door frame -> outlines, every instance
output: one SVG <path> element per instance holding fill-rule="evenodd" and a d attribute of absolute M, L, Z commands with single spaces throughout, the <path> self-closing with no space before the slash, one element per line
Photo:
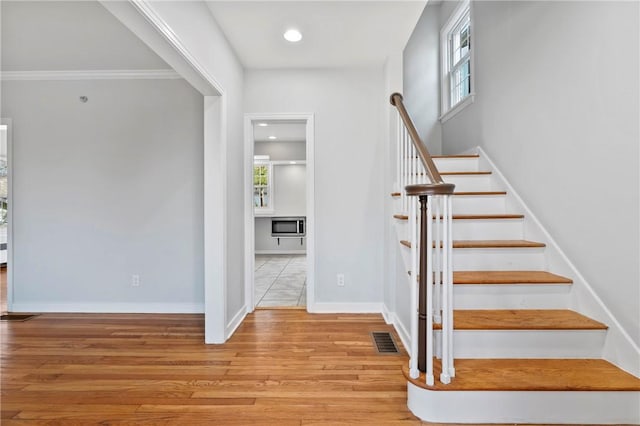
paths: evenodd
<path fill-rule="evenodd" d="M 307 311 L 312 312 L 315 304 L 315 216 L 314 201 L 315 197 L 314 168 L 314 113 L 246 113 L 244 119 L 244 138 L 245 166 L 244 202 L 245 234 L 245 305 L 247 313 L 255 311 L 254 286 L 255 256 L 255 217 L 253 207 L 253 172 L 254 144 L 253 123 L 259 121 L 288 121 L 297 120 L 306 122 L 306 224 L 307 252 L 306 257 L 307 261 L 306 284 L 307 288 L 306 307 Z"/>
<path fill-rule="evenodd" d="M 8 312 L 12 312 L 13 304 L 13 295 L 14 291 L 13 284 L 13 154 L 12 131 L 12 119 L 6 118 L 0 118 L 0 125 L 7 126 L 7 194 L 7 265 L 6 300 Z"/>

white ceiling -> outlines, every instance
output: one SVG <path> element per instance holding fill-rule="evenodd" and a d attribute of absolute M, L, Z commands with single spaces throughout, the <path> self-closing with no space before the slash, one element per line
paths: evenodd
<path fill-rule="evenodd" d="M 281 121 L 270 121 L 267 120 L 254 122 L 254 142 L 304 142 L 306 139 L 306 123 L 303 121 L 293 121 L 289 122 Z M 269 136 L 276 136 L 275 140 L 269 138 Z M 260 126 L 259 123 L 267 124 L 267 126 Z"/>
<path fill-rule="evenodd" d="M 244 66 L 251 69 L 260 68 L 334 68 L 382 65 L 390 53 L 403 49 L 424 8 L 426 1 L 343 1 L 335 0 L 313 1 L 226 1 L 208 0 L 207 4 Z M 292 26 L 302 31 L 303 38 L 301 42 L 294 44 L 285 41 L 281 35 Z"/>

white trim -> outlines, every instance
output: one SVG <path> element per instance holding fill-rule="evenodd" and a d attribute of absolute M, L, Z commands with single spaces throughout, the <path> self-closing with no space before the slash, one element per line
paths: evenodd
<path fill-rule="evenodd" d="M 601 391 L 444 391 L 423 389 L 409 382 L 408 386 L 407 405 L 411 412 L 424 421 L 436 423 L 448 423 L 491 424 L 498 423 L 521 424 L 525 423 L 546 424 L 640 424 L 640 413 L 638 406 L 639 392 Z M 464 409 L 461 409 L 461 401 L 464 401 Z"/>
<path fill-rule="evenodd" d="M 13 308 L 14 282 L 13 275 L 14 270 L 13 229 L 13 216 L 13 139 L 12 119 L 6 118 L 0 118 L 0 124 L 7 126 L 7 192 L 8 190 L 7 199 L 7 275 L 6 279 L 7 293 L 6 295 L 7 311 L 11 312 Z"/>
<path fill-rule="evenodd" d="M 378 302 L 372 303 L 373 302 L 351 303 L 341 303 L 321 302 L 319 303 L 314 303 L 312 307 L 308 307 L 308 311 L 312 313 L 373 313 L 382 314 L 383 308 L 383 304 Z"/>
<path fill-rule="evenodd" d="M 255 254 L 260 255 L 293 255 L 306 254 L 306 250 L 281 250 L 283 251 L 275 250 L 257 250 L 256 249 Z"/>
<path fill-rule="evenodd" d="M 474 16 L 472 4 L 471 0 L 464 0 L 457 6 L 441 29 L 440 34 L 440 104 L 441 113 L 440 121 L 444 122 L 451 118 L 472 102 L 475 94 L 475 71 L 474 67 L 475 59 L 475 43 L 473 27 L 474 21 Z M 451 92 L 449 74 L 449 42 L 448 44 L 449 33 L 454 29 L 456 25 L 465 14 L 469 8 L 470 24 L 469 28 L 471 43 L 469 63 L 470 69 L 470 83 L 471 93 L 455 105 L 450 105 Z M 470 98 L 472 98 L 470 102 L 466 101 Z"/>
<path fill-rule="evenodd" d="M 12 312 L 29 312 L 33 313 L 46 312 L 75 313 L 204 313 L 204 303 L 154 303 L 132 302 L 96 303 L 86 302 L 62 303 L 50 302 L 27 302 L 25 303 L 14 303 Z"/>
<path fill-rule="evenodd" d="M 255 176 L 255 167 L 258 165 L 266 165 L 268 168 L 267 190 L 269 199 L 268 207 L 254 207 L 254 214 L 257 216 L 271 216 L 275 211 L 275 195 L 274 190 L 275 186 L 273 183 L 274 176 L 273 167 L 273 162 L 269 160 L 256 160 L 254 158 L 252 180 L 253 184 L 253 188 L 255 189 L 255 182 L 253 179 Z M 252 199 L 252 205 L 254 200 Z"/>
<path fill-rule="evenodd" d="M 573 297 L 574 309 L 608 325 L 607 337 L 602 355 L 605 359 L 636 376 L 640 376 L 640 349 L 605 304 L 585 278 L 567 256 L 509 182 L 481 147 L 476 147 L 477 152 L 480 156 L 480 162 L 485 161 L 492 171 L 495 179 L 507 190 L 507 195 L 525 215 L 525 238 L 539 240 L 545 242 L 548 262 L 553 262 L 554 272 L 570 276 L 574 281 L 571 291 L 571 296 Z M 583 297 L 577 296 L 580 291 L 584 291 Z M 559 259 L 554 261 L 553 254 Z"/>
<path fill-rule="evenodd" d="M 314 247 L 315 241 L 314 200 L 315 196 L 314 155 L 314 113 L 246 113 L 244 119 L 244 135 L 245 179 L 244 185 L 245 197 L 244 209 L 245 227 L 245 304 L 247 313 L 253 312 L 255 308 L 254 291 L 255 247 L 255 215 L 253 205 L 253 180 L 254 146 L 253 121 L 284 121 L 297 120 L 306 122 L 306 233 L 307 275 L 306 279 L 307 291 L 307 309 L 310 313 L 315 300 L 315 252 Z"/>
<path fill-rule="evenodd" d="M 227 117 L 226 96 L 204 96 L 204 103 L 204 254 L 204 286 L 205 308 L 205 343 L 224 343 L 227 337 L 226 332 L 227 305 L 226 301 L 227 289 L 227 163 Z"/>
<path fill-rule="evenodd" d="M 133 5 L 162 35 L 166 40 L 195 71 L 201 76 L 216 90 L 222 95 L 224 94 L 222 86 L 200 63 L 182 42 L 180 38 L 176 35 L 169 25 L 155 12 L 149 1 L 145 0 L 129 0 L 129 3 Z"/>
<path fill-rule="evenodd" d="M 227 220 L 226 216 L 227 206 L 227 146 L 228 100 L 223 87 L 200 63 L 188 49 L 163 18 L 156 13 L 150 2 L 143 0 L 129 0 L 128 3 L 156 30 L 191 69 L 213 89 L 212 93 L 204 87 L 204 141 L 204 274 L 205 326 L 205 343 L 224 343 L 226 339 L 227 291 Z M 100 2 L 109 10 L 114 13 L 108 1 Z"/>
<path fill-rule="evenodd" d="M 387 324 L 393 325 L 396 332 L 400 338 L 402 344 L 406 352 L 409 353 L 410 351 L 410 333 L 406 329 L 395 313 L 390 311 L 384 302 L 382 305 L 382 314 L 384 319 Z"/>
<path fill-rule="evenodd" d="M 270 161 L 272 165 L 276 166 L 285 165 L 306 165 L 306 160 L 279 160 L 277 161 Z"/>
<path fill-rule="evenodd" d="M 460 112 L 466 107 L 474 102 L 475 97 L 475 93 L 472 93 L 459 102 L 455 106 L 439 117 L 440 123 L 444 123 L 455 116 Z"/>
<path fill-rule="evenodd" d="M 176 71 L 169 69 L 151 69 L 149 70 L 59 70 L 55 71 L 51 70 L 35 71 L 3 71 L 0 75 L 1 81 L 44 81 L 67 80 L 127 80 L 150 79 L 183 79 Z"/>
<path fill-rule="evenodd" d="M 382 306 L 382 311 L 381 313 L 386 324 L 393 325 L 394 323 L 395 317 L 394 313 L 389 310 L 386 304 L 383 301 Z"/>
<path fill-rule="evenodd" d="M 247 314 L 247 311 L 245 307 L 242 307 L 236 314 L 226 326 L 225 334 L 227 339 L 232 336 L 239 326 L 241 325 Z"/>

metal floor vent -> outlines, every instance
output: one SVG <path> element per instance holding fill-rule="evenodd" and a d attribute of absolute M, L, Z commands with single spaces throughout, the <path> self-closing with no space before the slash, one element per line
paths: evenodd
<path fill-rule="evenodd" d="M 26 321 L 31 319 L 37 316 L 38 315 L 26 314 L 4 314 L 0 316 L 0 321 Z"/>
<path fill-rule="evenodd" d="M 397 347 L 390 333 L 388 332 L 370 332 L 376 349 L 379 354 L 398 354 L 399 352 Z"/>

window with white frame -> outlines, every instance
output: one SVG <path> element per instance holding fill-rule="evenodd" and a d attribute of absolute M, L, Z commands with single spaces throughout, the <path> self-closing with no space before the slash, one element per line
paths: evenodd
<path fill-rule="evenodd" d="M 472 77 L 471 18 L 470 1 L 465 1 L 459 5 L 441 31 L 441 50 L 442 56 L 441 60 L 442 70 L 441 86 L 442 106 L 442 120 L 447 118 L 472 101 L 473 97 Z"/>
<path fill-rule="evenodd" d="M 273 213 L 274 209 L 273 202 L 273 187 L 272 183 L 273 179 L 273 168 L 272 163 L 267 156 L 254 156 L 253 183 L 253 190 L 254 210 L 256 214 L 262 214 Z"/>

